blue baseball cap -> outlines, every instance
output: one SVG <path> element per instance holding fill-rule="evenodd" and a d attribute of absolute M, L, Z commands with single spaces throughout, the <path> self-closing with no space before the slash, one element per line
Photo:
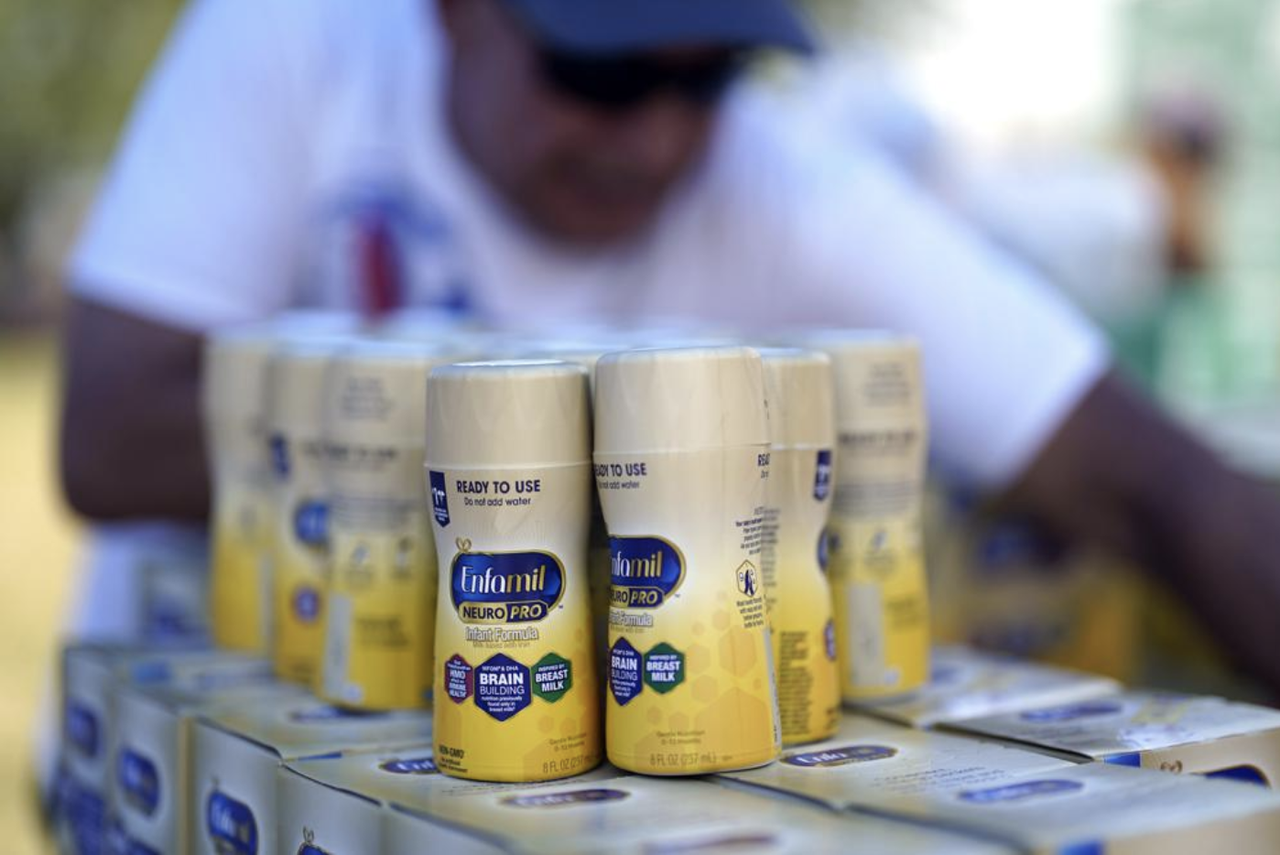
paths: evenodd
<path fill-rule="evenodd" d="M 708 43 L 718 45 L 776 47 L 808 54 L 816 47 L 798 10 L 790 0 L 505 0 L 508 6 L 545 42 L 561 49 L 586 53 L 627 53 L 659 48 Z"/>

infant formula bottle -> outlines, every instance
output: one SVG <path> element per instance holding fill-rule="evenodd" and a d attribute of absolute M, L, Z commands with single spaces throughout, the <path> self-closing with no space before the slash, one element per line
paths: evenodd
<path fill-rule="evenodd" d="M 325 376 L 332 359 L 351 342 L 346 338 L 319 338 L 282 342 L 269 361 L 267 381 L 269 446 L 275 478 L 273 561 L 273 593 L 274 631 L 272 657 L 275 673 L 281 679 L 313 686 L 323 656 L 325 591 L 329 581 L 329 499 L 325 484 L 324 443 L 321 430 Z"/>
<path fill-rule="evenodd" d="M 224 649 L 265 655 L 270 637 L 271 602 L 272 480 L 265 422 L 265 381 L 268 362 L 276 344 L 271 329 L 263 325 L 213 332 L 205 342 L 203 367 L 202 410 L 207 443 L 212 487 L 210 593 L 213 642 Z"/>
<path fill-rule="evenodd" d="M 295 310 L 261 322 L 238 325 L 213 331 L 204 344 L 201 407 L 207 441 L 212 488 L 210 592 L 213 641 L 224 649 L 266 655 L 271 641 L 273 584 L 272 555 L 275 530 L 273 484 L 267 425 L 267 374 L 269 361 L 282 340 L 345 334 L 355 330 L 356 318 L 349 313 L 317 310 Z"/>
<path fill-rule="evenodd" d="M 790 349 L 762 350 L 771 443 L 762 563 L 762 577 L 770 617 L 782 737 L 785 745 L 828 739 L 837 730 L 840 705 L 836 641 L 830 590 L 825 574 L 827 562 L 826 526 L 831 502 L 835 432 L 830 359 L 820 352 Z"/>
<path fill-rule="evenodd" d="M 629 771 L 661 775 L 693 775 L 762 765 L 777 757 L 780 741 L 768 618 L 761 574 L 763 529 L 770 453 L 761 358 L 753 349 L 739 347 L 696 347 L 629 351 L 605 355 L 596 366 L 594 463 L 596 482 L 610 538 L 611 586 L 606 737 L 609 761 Z"/>
<path fill-rule="evenodd" d="M 929 674 L 929 602 L 923 556 L 922 510 L 927 453 L 927 433 L 919 347 L 915 340 L 886 333 L 845 332 L 819 335 L 813 343 L 831 356 L 835 383 L 838 443 L 835 494 L 831 518 L 832 546 L 831 581 L 840 659 L 842 696 L 852 702 L 909 693 L 926 684 Z"/>
<path fill-rule="evenodd" d="M 427 387 L 426 470 L 439 569 L 434 717 L 435 761 L 442 772 L 457 777 L 498 782 L 531 782 L 565 777 L 587 771 L 601 762 L 598 690 L 589 609 L 586 569 L 591 487 L 587 374 L 580 366 L 555 361 L 517 360 L 449 365 L 433 369 Z"/>
<path fill-rule="evenodd" d="M 333 703 L 364 709 L 405 709 L 427 705 L 432 684 L 437 581 L 435 552 L 423 475 L 427 375 L 433 366 L 449 361 L 445 351 L 425 344 L 369 340 L 354 343 L 334 360 L 325 383 L 323 431 L 327 493 L 330 501 L 329 532 L 331 575 L 326 604 L 324 660 L 316 693 Z"/>

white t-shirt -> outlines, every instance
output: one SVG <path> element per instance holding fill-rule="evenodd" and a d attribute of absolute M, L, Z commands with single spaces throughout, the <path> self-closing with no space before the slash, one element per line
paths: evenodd
<path fill-rule="evenodd" d="M 490 321 L 544 324 L 682 316 L 723 326 L 772 331 L 802 325 L 886 328 L 916 335 L 923 346 L 935 461 L 949 473 L 979 487 L 1005 485 L 1020 472 L 1108 364 L 1101 337 L 1028 269 L 989 245 L 882 157 L 843 138 L 826 145 L 777 121 L 767 99 L 745 87 L 728 102 L 708 162 L 678 190 L 650 231 L 625 248 L 586 253 L 550 246 L 522 227 L 454 149 L 439 104 L 446 47 L 430 2 L 422 0 L 199 0 L 187 11 L 145 90 L 73 261 L 72 280 L 77 294 L 177 327 L 198 330 L 302 305 L 358 306 L 370 279 L 397 282 L 406 303 L 470 312 Z"/>

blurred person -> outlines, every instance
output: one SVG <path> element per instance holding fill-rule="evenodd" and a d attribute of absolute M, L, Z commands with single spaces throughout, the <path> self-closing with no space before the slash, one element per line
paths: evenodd
<path fill-rule="evenodd" d="M 875 147 L 798 132 L 750 85 L 735 85 L 754 52 L 771 47 L 806 52 L 813 42 L 787 0 L 274 0 L 198 0 L 184 16 L 143 94 L 72 263 L 61 465 L 67 498 L 82 515 L 101 521 L 161 518 L 202 521 L 208 513 L 208 480 L 197 404 L 202 332 L 297 306 L 342 306 L 377 313 L 398 305 L 436 306 L 496 323 L 556 324 L 676 315 L 763 332 L 813 324 L 888 328 L 916 335 L 923 344 L 935 460 L 951 479 L 1005 494 L 1007 503 L 1075 538 L 1099 542 L 1141 561 L 1193 604 L 1244 668 L 1280 689 L 1280 504 L 1258 485 L 1231 472 L 1114 375 L 1102 337 L 1033 271 L 999 249 Z"/>

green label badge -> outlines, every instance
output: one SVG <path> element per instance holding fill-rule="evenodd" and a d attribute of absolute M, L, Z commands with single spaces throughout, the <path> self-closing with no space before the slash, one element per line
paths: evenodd
<path fill-rule="evenodd" d="M 670 645 L 664 642 L 655 646 L 644 656 L 643 677 L 645 684 L 658 693 L 667 693 L 682 683 L 685 677 L 685 656 Z"/>
<path fill-rule="evenodd" d="M 536 663 L 533 669 L 533 691 L 536 696 L 548 702 L 555 702 L 561 699 L 572 686 L 572 672 L 571 663 L 555 653 L 549 653 Z"/>

